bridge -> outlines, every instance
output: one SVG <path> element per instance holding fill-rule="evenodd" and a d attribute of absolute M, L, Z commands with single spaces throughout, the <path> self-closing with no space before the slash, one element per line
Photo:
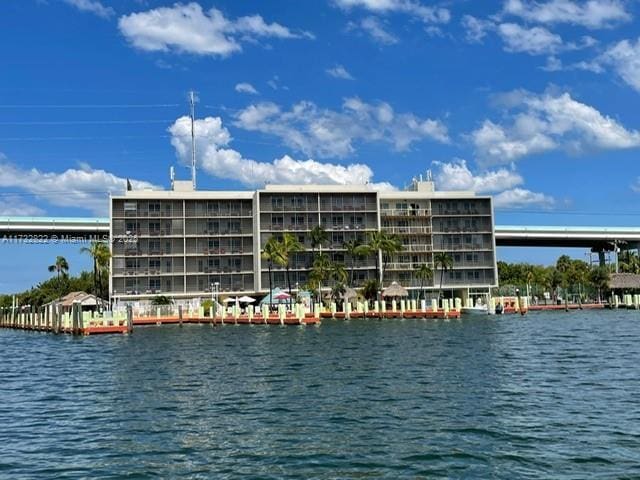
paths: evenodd
<path fill-rule="evenodd" d="M 569 247 L 588 248 L 598 252 L 613 250 L 616 245 L 638 248 L 640 244 L 640 227 L 609 227 L 577 226 L 569 227 L 547 226 L 504 226 L 496 225 L 495 230 L 496 246 L 535 247 Z M 49 238 L 86 240 L 107 240 L 109 233 L 109 218 L 37 217 L 0 217 L 0 239 L 21 239 L 45 240 Z"/>

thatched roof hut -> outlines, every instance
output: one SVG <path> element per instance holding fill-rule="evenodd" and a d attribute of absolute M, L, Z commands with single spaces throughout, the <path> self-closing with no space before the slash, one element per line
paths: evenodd
<path fill-rule="evenodd" d="M 640 289 L 640 275 L 636 274 L 626 273 L 616 273 L 610 275 L 609 286 L 610 289 L 618 290 L 635 289 Z"/>
<path fill-rule="evenodd" d="M 408 291 L 398 283 L 394 281 L 387 288 L 383 290 L 382 295 L 384 297 L 408 297 Z"/>

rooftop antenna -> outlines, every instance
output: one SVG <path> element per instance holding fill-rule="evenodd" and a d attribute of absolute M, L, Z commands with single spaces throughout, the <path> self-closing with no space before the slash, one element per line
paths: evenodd
<path fill-rule="evenodd" d="M 195 144 L 195 131 L 194 127 L 195 117 L 195 105 L 196 99 L 195 94 L 192 89 L 189 93 L 190 112 L 191 126 L 191 163 L 192 185 L 194 192 L 196 189 L 196 167 Z"/>
<path fill-rule="evenodd" d="M 170 166 L 170 172 L 171 190 L 175 189 L 174 188 L 175 172 L 174 166 Z"/>

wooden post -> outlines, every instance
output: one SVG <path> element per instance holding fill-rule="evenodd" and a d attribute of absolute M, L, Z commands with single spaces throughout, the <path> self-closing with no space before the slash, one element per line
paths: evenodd
<path fill-rule="evenodd" d="M 127 333 L 131 334 L 133 331 L 133 309 L 131 305 L 127 305 L 126 311 L 127 317 Z"/>
<path fill-rule="evenodd" d="M 178 308 L 179 326 L 182 327 L 183 317 L 183 309 L 182 305 L 179 305 Z"/>

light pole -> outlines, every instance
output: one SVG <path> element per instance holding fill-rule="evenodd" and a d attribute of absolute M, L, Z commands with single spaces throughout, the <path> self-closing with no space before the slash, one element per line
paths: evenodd
<path fill-rule="evenodd" d="M 211 290 L 213 309 L 213 319 L 214 321 L 217 314 L 217 304 L 218 292 L 219 282 L 213 282 L 211 285 Z"/>

